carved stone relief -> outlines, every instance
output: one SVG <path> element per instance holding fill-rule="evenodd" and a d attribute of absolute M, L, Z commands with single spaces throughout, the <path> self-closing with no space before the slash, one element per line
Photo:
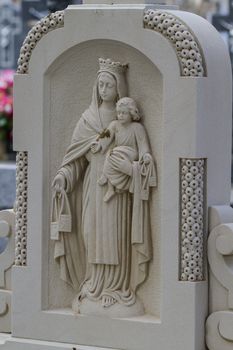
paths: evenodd
<path fill-rule="evenodd" d="M 180 279 L 183 281 L 188 281 L 192 282 L 201 281 L 204 279 L 203 249 L 204 241 L 205 201 L 205 159 L 180 159 L 180 171 L 181 205 L 180 209 L 181 223 L 181 229 L 180 246 L 181 244 Z"/>
<path fill-rule="evenodd" d="M 127 91 L 125 73 L 129 66 L 109 60 L 99 59 L 100 65 L 96 80 L 94 84 L 91 104 L 81 117 L 74 131 L 72 138 L 61 165 L 53 182 L 51 229 L 51 237 L 55 242 L 55 258 L 60 264 L 60 277 L 72 286 L 77 293 L 73 306 L 74 312 L 112 316 L 124 317 L 144 314 L 143 304 L 137 296 L 137 288 L 147 277 L 148 264 L 152 258 L 151 243 L 150 205 L 149 201 L 151 188 L 157 185 L 156 171 L 146 131 L 140 120 L 141 116 L 136 102 L 131 98 L 127 97 Z"/>
<path fill-rule="evenodd" d="M 26 260 L 27 256 L 27 160 L 28 156 L 26 152 L 21 151 L 17 153 L 17 158 L 16 160 L 17 164 L 16 195 L 16 203 L 15 207 L 16 213 L 16 237 L 15 264 L 25 266 L 27 262 Z M 29 32 L 22 45 L 20 52 L 20 56 L 18 60 L 18 66 L 17 73 L 24 74 L 28 73 L 30 59 L 32 52 L 39 40 L 50 31 L 64 26 L 64 11 L 58 11 L 47 16 L 40 20 Z"/>
<path fill-rule="evenodd" d="M 173 44 L 176 50 L 178 58 L 182 68 L 180 73 L 185 76 L 205 76 L 204 60 L 199 46 L 195 38 L 191 33 L 188 27 L 173 15 L 164 12 L 151 10 L 149 8 L 144 15 L 144 24 L 146 28 L 155 30 L 166 36 Z M 41 20 L 31 29 L 23 43 L 19 56 L 17 73 L 23 74 L 28 73 L 30 57 L 38 41 L 46 34 L 50 31 L 64 26 L 64 11 L 59 11 L 49 15 Z M 24 233 L 26 226 L 26 220 L 22 224 L 20 215 L 16 210 L 17 216 L 17 231 L 18 233 L 16 239 L 16 265 L 26 265 L 26 233 Z M 25 179 L 23 184 L 26 184 L 27 179 Z M 24 212 L 23 216 L 25 219 L 26 212 Z M 26 199 L 25 197 L 24 206 L 25 206 Z M 27 155 L 23 158 L 26 159 Z"/>
<path fill-rule="evenodd" d="M 203 57 L 200 46 L 197 40 L 186 25 L 174 15 L 161 11 L 157 11 L 150 9 L 145 11 L 143 22 L 146 28 L 154 30 L 167 37 L 168 39 L 173 45 L 176 51 L 181 67 L 181 75 L 188 76 L 197 76 L 201 77 L 206 75 Z M 58 28 L 64 26 L 64 11 L 58 11 L 58 12 L 48 15 L 40 21 L 31 29 L 23 43 L 20 53 L 17 72 L 20 73 L 27 73 L 28 71 L 29 63 L 32 51 L 35 47 L 38 41 L 46 34 L 50 31 Z"/>
<path fill-rule="evenodd" d="M 163 11 L 158 11 L 151 9 L 145 10 L 143 22 L 144 21 L 145 28 L 154 30 L 164 36 L 170 41 L 173 46 L 175 50 L 180 64 L 181 70 L 181 75 L 188 77 L 201 77 L 206 76 L 204 59 L 199 43 L 185 23 L 184 23 L 178 18 L 174 15 Z"/>
<path fill-rule="evenodd" d="M 16 265 L 14 269 L 14 339 L 5 347 L 61 347 L 84 346 L 152 350 L 155 344 L 160 349 L 196 348 L 204 350 L 204 324 L 206 317 L 207 292 L 208 284 L 203 278 L 203 241 L 204 227 L 195 225 L 205 213 L 194 211 L 180 200 L 181 209 L 188 210 L 190 228 L 187 243 L 179 219 L 179 183 L 177 154 L 186 149 L 189 155 L 208 153 L 212 169 L 216 161 L 212 154 L 217 155 L 220 166 L 216 175 L 210 177 L 210 185 L 214 188 L 227 170 L 227 159 L 222 160 L 224 152 L 216 152 L 218 146 L 223 151 L 227 148 L 216 138 L 220 123 L 218 115 L 225 116 L 229 110 L 222 103 L 223 97 L 212 86 L 227 84 L 228 69 L 225 50 L 218 42 L 217 33 L 201 19 L 173 10 L 175 38 L 165 37 L 169 30 L 161 32 L 143 25 L 143 6 L 126 7 L 108 5 L 72 7 L 67 11 L 65 27 L 48 34 L 38 45 L 32 56 L 26 55 L 27 45 L 23 47 L 16 85 L 17 115 L 15 147 L 19 150 L 18 157 L 26 157 L 23 165 L 18 158 L 18 175 L 23 173 L 30 159 L 28 189 L 26 176 L 23 189 L 19 176 L 17 180 L 17 232 Z M 94 83 L 92 99 L 90 93 L 97 64 L 94 60 L 103 54 L 121 62 L 103 61 Z M 202 168 L 201 164 L 198 200 L 202 206 L 205 200 Z M 180 55 L 191 54 L 196 41 L 198 47 L 194 51 L 202 56 L 202 60 L 186 60 Z M 134 18 L 135 33 L 125 37 L 130 17 Z M 186 187 L 189 203 L 192 197 L 189 187 L 195 192 L 196 184 L 189 179 Z M 182 268 L 178 272 L 178 237 L 180 233 Z M 208 79 L 201 79 L 206 74 L 202 52 L 195 35 L 203 46 L 208 72 Z M 130 100 L 124 85 L 124 73 L 128 69 Z M 155 191 L 156 180 L 154 162 L 158 161 L 159 186 Z M 31 34 L 27 43 L 32 49 L 37 42 Z M 89 24 L 80 32 L 80 23 L 95 23 L 95 32 Z M 179 39 L 180 32 L 190 38 L 188 43 Z M 103 18 L 108 25 L 108 32 L 104 38 Z M 228 338 L 227 329 L 221 323 L 221 333 Z M 207 199 L 211 201 L 223 200 L 216 194 Z M 36 40 L 40 38 L 43 25 L 37 28 Z M 83 317 L 82 314 L 98 314 L 105 317 Z M 187 33 L 179 18 L 187 19 Z M 41 60 L 47 47 L 50 51 L 47 59 Z M 217 62 L 221 63 L 221 74 L 216 75 Z M 38 125 L 38 131 L 28 133 L 26 125 L 31 129 Z M 50 221 L 49 201 L 52 197 L 52 216 Z M 190 45 L 187 51 L 179 50 L 180 45 Z M 81 314 L 75 317 L 69 308 L 73 299 L 73 312 Z M 181 178 L 194 170 L 190 165 Z M 128 68 L 122 64 L 124 58 L 131 64 Z M 207 127 L 211 119 L 213 123 L 211 131 Z M 53 240 L 50 243 L 49 223 Z M 182 61 L 184 66 L 182 71 L 178 68 Z M 140 108 L 145 113 L 140 120 Z M 210 143 L 200 142 L 206 137 Z M 145 313 L 144 317 L 130 317 Z M 161 25 L 166 25 L 166 20 L 161 20 Z M 2 312 L 7 311 L 3 302 Z M 207 99 L 202 97 L 205 89 Z M 153 219 L 150 226 L 149 213 Z M 177 314 L 182 316 L 177 323 Z M 27 259 L 27 238 L 29 238 Z M 192 71 L 193 64 L 198 70 Z M 151 148 L 147 145 L 151 140 Z M 32 227 L 33 232 L 27 232 Z"/>
<path fill-rule="evenodd" d="M 18 66 L 17 73 L 23 74 L 28 73 L 29 63 L 31 56 L 33 50 L 40 39 L 50 31 L 64 26 L 64 11 L 57 11 L 57 12 L 50 14 L 42 19 L 35 25 L 33 27 L 29 32 L 27 36 L 24 41 L 20 51 L 20 56 L 18 60 Z"/>

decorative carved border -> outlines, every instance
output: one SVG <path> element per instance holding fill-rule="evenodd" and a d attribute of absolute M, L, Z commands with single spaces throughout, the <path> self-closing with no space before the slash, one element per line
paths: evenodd
<path fill-rule="evenodd" d="M 28 165 L 28 156 L 27 152 L 17 152 L 16 161 L 16 198 L 15 209 L 16 215 L 15 250 L 15 265 L 21 266 L 25 266 L 27 263 L 27 191 L 28 183 L 27 179 Z"/>
<path fill-rule="evenodd" d="M 181 75 L 187 77 L 202 77 L 206 75 L 206 71 L 204 61 L 204 59 L 200 45 L 195 37 L 185 23 L 172 14 L 162 11 L 158 11 L 151 9 L 147 9 L 144 14 L 143 20 L 145 28 L 154 30 L 164 36 L 170 41 L 173 46 L 175 50 L 180 64 L 181 70 Z"/>
<path fill-rule="evenodd" d="M 16 214 L 16 233 L 15 264 L 19 266 L 25 266 L 27 263 L 27 184 L 28 156 L 27 152 L 18 152 L 16 160 L 17 169 L 16 172 L 16 204 L 15 208 Z M 64 26 L 64 11 L 58 11 L 47 16 L 40 20 L 29 32 L 22 45 L 20 52 L 20 56 L 18 60 L 18 66 L 17 73 L 22 74 L 28 73 L 30 59 L 34 48 L 41 38 L 51 31 Z"/>
<path fill-rule="evenodd" d="M 184 158 L 180 160 L 180 186 L 181 190 L 180 207 L 180 274 L 180 280 L 194 282 L 204 280 L 204 260 L 203 256 L 204 248 L 205 212 L 205 188 L 206 166 L 206 159 L 202 158 L 194 159 L 188 159 Z"/>
<path fill-rule="evenodd" d="M 29 32 L 27 36 L 24 41 L 20 51 L 20 55 L 18 61 L 18 66 L 17 73 L 23 74 L 28 73 L 29 66 L 29 62 L 31 57 L 32 52 L 39 40 L 50 31 L 64 26 L 64 11 L 57 11 L 57 12 L 50 14 L 42 19 L 35 25 L 33 27 Z"/>

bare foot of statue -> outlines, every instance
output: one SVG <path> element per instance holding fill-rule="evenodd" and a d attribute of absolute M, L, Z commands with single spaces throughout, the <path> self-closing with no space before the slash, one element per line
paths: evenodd
<path fill-rule="evenodd" d="M 102 299 L 102 306 L 105 307 L 110 307 L 110 306 L 115 304 L 116 302 L 115 298 L 108 296 L 103 296 Z"/>

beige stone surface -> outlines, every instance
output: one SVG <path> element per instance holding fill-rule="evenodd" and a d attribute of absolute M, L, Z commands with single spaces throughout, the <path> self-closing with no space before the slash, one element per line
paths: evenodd
<path fill-rule="evenodd" d="M 208 243 L 209 279 L 210 284 L 209 293 L 209 312 L 210 314 L 206 322 L 206 337 L 207 345 L 210 350 L 215 350 L 219 349 L 226 350 L 232 349 L 232 345 L 233 305 L 233 288 L 232 279 L 233 273 L 232 269 L 233 255 L 233 226 L 232 222 L 233 216 L 233 209 L 229 206 L 217 206 L 211 207 L 209 211 L 210 215 L 210 226 L 211 228 Z"/>
<path fill-rule="evenodd" d="M 91 43 L 85 43 L 79 46 L 60 60 L 60 66 L 58 62 L 55 71 L 49 74 L 48 78 L 51 89 L 50 122 L 53 127 L 50 130 L 50 179 L 48 186 L 52 181 L 58 169 L 70 141 L 74 127 L 83 112 L 90 104 L 93 84 L 96 78 L 96 72 L 98 69 L 98 58 L 101 54 L 107 57 L 114 57 L 114 61 L 129 62 L 129 67 L 127 75 L 129 88 L 129 95 L 137 101 L 140 107 L 143 118 L 143 123 L 147 131 L 149 139 L 151 144 L 153 156 L 157 163 L 158 181 L 161 181 L 161 152 L 162 105 L 162 83 L 161 76 L 157 69 L 152 65 L 150 61 L 137 51 L 125 45 L 118 43 L 117 44 L 102 40 Z M 152 227 L 153 253 L 153 261 L 150 265 L 150 270 L 148 279 L 138 292 L 139 296 L 145 305 L 146 313 L 159 317 L 160 311 L 160 254 L 159 250 L 160 242 L 160 223 L 159 216 L 160 208 L 161 186 L 156 191 L 152 191 L 152 207 L 151 212 L 153 216 Z M 50 251 L 49 286 L 49 304 L 51 308 L 65 307 L 71 304 L 72 299 L 68 294 L 73 294 L 70 290 L 58 277 L 58 267 L 53 261 L 53 249 L 52 246 Z M 154 92 L 151 94 L 147 94 L 148 88 Z M 90 57 L 89 63 L 85 59 L 85 57 Z M 63 139 L 62 143 L 57 141 Z M 69 102 L 64 104 L 64 100 Z M 76 62 L 80 62 L 78 66 Z M 140 79 L 143 75 L 144 79 Z M 85 83 L 79 84 L 84 81 Z"/>
<path fill-rule="evenodd" d="M 194 15 L 178 11 L 170 11 L 188 25 L 191 31 L 197 38 L 206 62 L 207 77 L 189 78 L 180 76 L 180 68 L 175 50 L 164 36 L 154 31 L 143 28 L 143 17 L 144 5 L 123 5 L 87 5 L 70 7 L 65 13 L 64 27 L 48 33 L 37 45 L 32 54 L 28 75 L 17 75 L 15 81 L 15 96 L 14 145 L 16 150 L 28 151 L 29 156 L 28 183 L 28 258 L 26 267 L 15 267 L 13 273 L 13 337 L 28 338 L 46 341 L 133 350 L 150 350 L 154 348 L 180 350 L 205 350 L 204 333 L 204 324 L 207 313 L 207 281 L 195 283 L 179 281 L 179 234 L 180 230 L 179 213 L 179 158 L 206 157 L 208 168 L 206 205 L 228 204 L 230 189 L 231 135 L 231 69 L 227 49 L 218 34 L 208 22 Z M 152 198 L 154 214 L 153 219 L 154 258 L 151 264 L 148 279 L 139 292 L 148 312 L 146 316 L 124 319 L 74 315 L 69 307 L 73 294 L 59 279 L 57 267 L 53 264 L 52 245 L 49 240 L 49 221 L 50 185 L 68 144 L 75 124 L 83 111 L 89 105 L 91 88 L 95 77 L 97 58 L 103 56 L 130 62 L 129 78 L 130 95 L 137 100 L 142 108 L 153 154 L 157 162 L 159 186 Z"/>

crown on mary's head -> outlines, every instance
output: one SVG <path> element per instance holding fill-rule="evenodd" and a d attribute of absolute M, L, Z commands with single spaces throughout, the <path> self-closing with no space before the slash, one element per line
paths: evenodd
<path fill-rule="evenodd" d="M 99 65 L 100 69 L 99 72 L 104 72 L 108 71 L 114 73 L 122 74 L 125 73 L 128 67 L 128 64 L 122 64 L 119 62 L 115 62 L 108 58 L 108 59 L 99 58 Z"/>

